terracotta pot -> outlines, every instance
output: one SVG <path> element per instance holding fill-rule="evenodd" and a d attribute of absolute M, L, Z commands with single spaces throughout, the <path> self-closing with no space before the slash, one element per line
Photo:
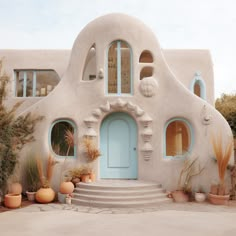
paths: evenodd
<path fill-rule="evenodd" d="M 214 195 L 216 194 L 209 193 L 208 196 L 209 201 L 213 204 L 218 205 L 228 205 L 229 200 L 230 196 L 231 195 Z"/>
<path fill-rule="evenodd" d="M 40 188 L 36 193 L 36 194 L 35 198 L 37 202 L 42 203 L 49 203 L 53 201 L 55 197 L 55 193 L 53 189 L 51 188 Z"/>
<path fill-rule="evenodd" d="M 16 182 L 14 183 L 12 183 L 9 187 L 8 193 L 9 191 L 9 193 L 18 195 L 22 193 L 22 185 L 20 183 Z"/>
<path fill-rule="evenodd" d="M 185 191 L 179 190 L 175 190 L 177 191 L 173 191 L 172 194 L 173 200 L 176 202 L 188 202 L 189 200 L 189 195 L 184 192 Z"/>
<path fill-rule="evenodd" d="M 90 182 L 90 174 L 83 174 L 85 175 L 81 175 L 81 178 L 82 182 L 83 182 L 87 183 Z"/>
<path fill-rule="evenodd" d="M 35 201 L 35 198 L 36 192 L 32 192 L 26 191 L 27 197 L 29 201 Z"/>
<path fill-rule="evenodd" d="M 91 182 L 95 182 L 96 181 L 96 177 L 95 173 L 91 173 L 90 176 L 90 178 Z"/>
<path fill-rule="evenodd" d="M 74 178 L 73 177 L 72 182 L 76 188 L 76 184 L 80 182 L 80 178 Z"/>
<path fill-rule="evenodd" d="M 4 200 L 4 205 L 9 208 L 13 209 L 15 208 L 19 208 L 21 205 L 22 195 L 20 194 L 13 194 L 9 193 L 11 194 L 6 194 Z"/>
<path fill-rule="evenodd" d="M 67 194 L 71 194 L 74 190 L 74 184 L 72 182 L 68 181 L 69 182 L 62 182 L 60 185 L 60 193 Z"/>
<path fill-rule="evenodd" d="M 204 193 L 196 192 L 195 195 L 195 201 L 198 202 L 204 202 L 206 199 L 206 194 Z"/>

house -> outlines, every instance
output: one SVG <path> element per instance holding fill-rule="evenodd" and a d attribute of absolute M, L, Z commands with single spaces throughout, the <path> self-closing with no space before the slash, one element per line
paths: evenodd
<path fill-rule="evenodd" d="M 88 162 L 81 146 L 81 139 L 85 136 L 91 137 L 101 150 L 102 156 L 92 163 L 97 175 L 97 179 L 136 179 L 159 182 L 167 189 L 175 189 L 183 161 L 191 155 L 199 157 L 200 164 L 205 167 L 205 171 L 195 178 L 195 184 L 201 183 L 208 188 L 213 181 L 217 180 L 216 164 L 211 160 L 213 156 L 211 141 L 211 136 L 220 131 L 224 141 L 233 135 L 225 119 L 214 109 L 214 88 L 213 67 L 209 50 L 170 50 L 162 49 L 154 33 L 138 19 L 122 14 L 109 14 L 94 20 L 83 29 L 75 40 L 72 50 L 0 50 L 0 56 L 3 60 L 4 68 L 7 74 L 11 76 L 11 82 L 9 88 L 9 96 L 6 103 L 10 106 L 18 101 L 24 101 L 20 108 L 19 113 L 30 112 L 44 116 L 44 120 L 37 125 L 35 135 L 36 141 L 25 148 L 22 153 L 22 158 L 32 149 L 45 156 L 50 152 L 62 164 L 68 150 L 63 138 L 66 130 L 70 128 L 74 133 L 76 142 L 74 147 L 69 150 L 69 159 L 71 165 L 78 165 Z M 59 178 L 55 177 L 54 182 L 56 187 Z M 57 173 L 61 167 L 59 163 Z"/>

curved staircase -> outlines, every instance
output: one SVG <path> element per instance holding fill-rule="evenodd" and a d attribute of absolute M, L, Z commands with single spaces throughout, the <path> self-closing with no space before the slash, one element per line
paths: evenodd
<path fill-rule="evenodd" d="M 92 183 L 79 183 L 75 189 L 73 194 L 72 203 L 78 205 L 89 206 L 94 207 L 111 208 L 144 207 L 156 205 L 165 202 L 171 201 L 166 195 L 161 187 L 161 185 L 156 183 L 133 180 L 103 180 L 98 182 Z"/>

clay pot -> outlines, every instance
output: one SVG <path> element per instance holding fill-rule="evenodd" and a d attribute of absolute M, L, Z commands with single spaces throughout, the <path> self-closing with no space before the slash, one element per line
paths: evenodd
<path fill-rule="evenodd" d="M 22 195 L 20 194 L 13 194 L 9 193 L 11 194 L 6 194 L 4 200 L 4 205 L 9 208 L 13 209 L 15 208 L 19 208 L 21 205 Z"/>
<path fill-rule="evenodd" d="M 204 202 L 206 199 L 206 194 L 205 193 L 197 192 L 195 194 L 195 201 L 198 202 Z"/>
<path fill-rule="evenodd" d="M 96 181 L 96 177 L 95 173 L 91 173 L 90 176 L 90 178 L 91 182 L 95 182 Z"/>
<path fill-rule="evenodd" d="M 81 175 L 81 178 L 82 182 L 83 182 L 87 183 L 90 182 L 90 174 L 83 174 L 85 175 Z"/>
<path fill-rule="evenodd" d="M 189 200 L 189 195 L 184 192 L 185 191 L 179 190 L 175 190 L 177 191 L 173 191 L 172 194 L 173 200 L 176 202 L 188 202 Z"/>
<path fill-rule="evenodd" d="M 9 188 L 8 192 L 12 194 L 18 195 L 22 193 L 22 185 L 20 183 L 16 182 L 14 183 L 12 183 L 9 187 Z"/>
<path fill-rule="evenodd" d="M 74 190 L 74 184 L 72 182 L 68 181 L 69 182 L 62 182 L 60 185 L 60 193 L 65 194 L 71 194 Z"/>
<path fill-rule="evenodd" d="M 53 189 L 51 188 L 40 188 L 36 193 L 36 194 L 35 198 L 37 202 L 42 203 L 49 203 L 53 201 L 55 197 L 55 193 Z"/>
<path fill-rule="evenodd" d="M 29 201 L 35 201 L 35 198 L 36 192 L 32 192 L 26 191 L 27 197 Z"/>
<path fill-rule="evenodd" d="M 209 192 L 208 197 L 209 201 L 213 204 L 218 205 L 228 205 L 229 201 L 230 195 L 217 195 L 210 193 Z"/>

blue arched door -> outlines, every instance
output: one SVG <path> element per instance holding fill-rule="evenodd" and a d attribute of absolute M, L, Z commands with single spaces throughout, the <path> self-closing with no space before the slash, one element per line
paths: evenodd
<path fill-rule="evenodd" d="M 100 158 L 100 177 L 103 178 L 137 179 L 137 154 L 136 150 L 137 140 L 137 127 L 135 122 L 132 117 L 125 113 L 117 112 L 118 113 L 113 113 L 104 119 L 101 126 L 100 135 L 100 147 L 102 155 Z"/>

